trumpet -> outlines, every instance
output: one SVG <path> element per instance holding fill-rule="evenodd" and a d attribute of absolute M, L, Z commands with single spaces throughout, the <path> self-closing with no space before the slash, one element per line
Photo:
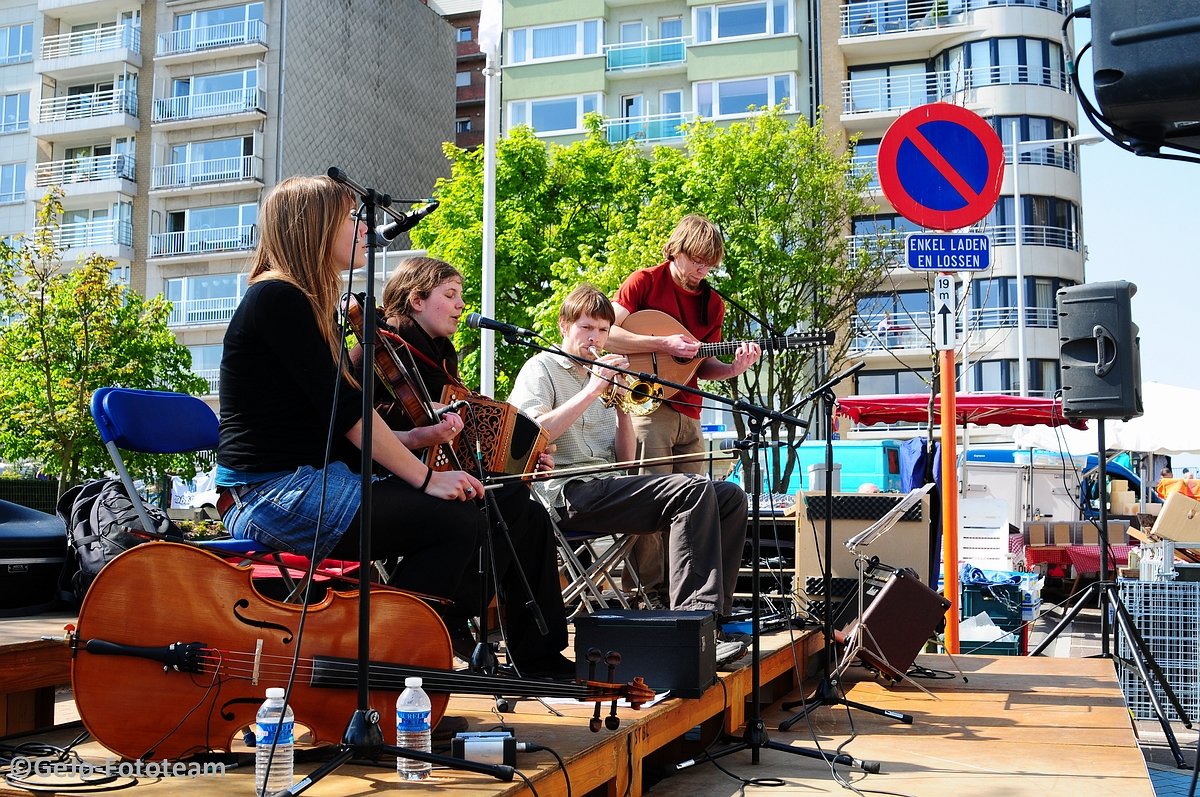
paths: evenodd
<path fill-rule="evenodd" d="M 619 409 L 628 414 L 636 416 L 648 416 L 661 406 L 663 390 L 661 386 L 639 379 L 627 374 L 618 374 L 617 381 L 610 385 L 601 396 L 601 402 L 606 407 Z M 596 359 L 608 352 L 599 352 L 593 345 L 589 350 Z"/>

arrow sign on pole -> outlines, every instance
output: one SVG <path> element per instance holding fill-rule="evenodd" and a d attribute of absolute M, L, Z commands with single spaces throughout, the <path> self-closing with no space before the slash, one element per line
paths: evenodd
<path fill-rule="evenodd" d="M 952 274 L 938 274 L 934 280 L 933 294 L 935 349 L 940 350 L 954 350 L 956 346 L 954 305 L 955 293 L 955 281 Z"/>

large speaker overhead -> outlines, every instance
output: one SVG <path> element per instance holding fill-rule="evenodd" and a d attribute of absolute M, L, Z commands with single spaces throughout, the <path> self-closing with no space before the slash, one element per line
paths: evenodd
<path fill-rule="evenodd" d="M 1156 0 L 1152 2 L 1137 2 L 1133 0 L 1093 0 L 1090 5 L 1092 32 L 1095 95 L 1105 120 L 1120 134 L 1131 139 L 1136 148 L 1154 151 L 1160 146 L 1170 146 L 1200 153 L 1200 0 Z"/>
<path fill-rule="evenodd" d="M 1132 320 L 1131 299 L 1137 288 L 1126 280 L 1079 285 L 1057 291 L 1063 414 L 1069 418 L 1118 418 L 1126 420 L 1143 414 L 1139 330 Z"/>

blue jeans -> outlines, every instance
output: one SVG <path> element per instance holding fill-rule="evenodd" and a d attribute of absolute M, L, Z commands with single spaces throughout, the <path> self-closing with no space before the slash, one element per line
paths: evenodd
<path fill-rule="evenodd" d="M 361 503 L 360 476 L 350 471 L 344 463 L 335 461 L 323 470 L 304 465 L 294 472 L 234 490 L 234 505 L 223 518 L 224 524 L 234 538 L 251 539 L 275 549 L 307 556 L 318 561 L 326 558 L 345 532 L 358 511 Z M 322 507 L 322 480 L 324 476 L 324 503 Z M 318 515 L 320 519 L 320 531 L 318 536 Z"/>

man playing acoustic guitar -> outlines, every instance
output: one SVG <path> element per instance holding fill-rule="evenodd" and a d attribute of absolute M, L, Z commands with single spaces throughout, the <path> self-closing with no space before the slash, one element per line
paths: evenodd
<path fill-rule="evenodd" d="M 723 380 L 737 377 L 757 362 L 762 352 L 755 342 L 740 343 L 730 364 L 713 357 L 698 358 L 702 343 L 720 342 L 725 304 L 704 278 L 723 259 L 724 247 L 720 228 L 704 217 L 693 213 L 680 220 L 664 247 L 665 262 L 633 272 L 623 283 L 613 299 L 616 321 L 607 344 L 611 351 L 629 355 L 633 371 L 652 372 L 694 388 L 700 379 Z M 649 415 L 632 418 L 640 453 L 647 458 L 704 451 L 700 425 L 701 397 L 680 391 Z M 639 539 L 633 551 L 634 568 L 648 592 L 665 592 L 666 563 L 663 541 L 660 535 L 647 535 Z M 632 313 L 647 310 L 661 311 L 682 324 L 684 331 L 625 323 Z M 701 462 L 643 467 L 642 473 L 701 472 L 705 465 Z M 674 366 L 674 371 L 668 372 L 662 366 Z"/>

